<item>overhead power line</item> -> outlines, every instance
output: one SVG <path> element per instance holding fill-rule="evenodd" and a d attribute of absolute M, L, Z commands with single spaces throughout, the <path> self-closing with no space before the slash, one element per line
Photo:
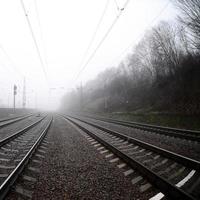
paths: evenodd
<path fill-rule="evenodd" d="M 95 55 L 98 50 L 101 46 L 111 31 L 118 20 L 123 12 L 127 6 L 130 0 L 127 0 L 124 5 L 123 8 L 122 7 L 119 11 L 119 13 L 114 20 L 109 28 L 106 33 L 98 44 L 97 46 L 91 55 L 88 59 L 84 66 L 81 69 L 78 73 L 75 79 L 76 81 L 77 79 L 84 70 Z"/>
<path fill-rule="evenodd" d="M 36 13 L 38 23 L 40 31 L 41 37 L 42 39 L 43 33 L 42 35 L 42 30 L 40 20 L 38 8 L 37 4 L 37 0 L 34 0 L 35 11 Z"/>
<path fill-rule="evenodd" d="M 15 72 L 21 77 L 24 77 L 24 74 L 18 69 L 13 61 L 5 49 L 1 44 L 0 47 L 0 48 L 4 54 L 7 58 L 11 65 L 10 65 Z"/>
<path fill-rule="evenodd" d="M 34 0 L 35 9 L 38 23 L 40 31 L 41 38 L 44 52 L 44 57 L 45 65 L 48 66 L 47 61 L 46 51 L 44 39 L 43 34 L 42 28 L 40 20 L 39 10 L 38 9 L 37 0 Z"/>
<path fill-rule="evenodd" d="M 136 40 L 138 40 L 141 36 L 141 34 L 139 34 L 134 41 L 133 41 L 124 49 L 123 49 L 119 55 L 115 57 L 115 60 L 114 58 L 110 65 L 113 65 L 111 64 L 116 62 L 115 61 L 121 57 L 124 53 L 128 51 L 128 49 L 130 49 L 132 47 Z M 146 29 L 150 27 L 154 22 L 155 21 L 156 21 L 158 17 L 160 17 L 161 14 L 165 11 L 168 6 L 170 2 L 168 1 L 160 11 L 151 21 L 147 26 Z"/>
<path fill-rule="evenodd" d="M 86 56 L 87 56 L 88 53 L 90 48 L 91 48 L 92 44 L 93 44 L 94 40 L 96 37 L 98 31 L 102 22 L 108 7 L 109 3 L 110 0 L 107 0 L 102 14 L 100 18 L 98 23 L 94 32 L 87 48 L 85 52 L 82 60 L 79 66 L 79 68 L 82 66 Z"/>
<path fill-rule="evenodd" d="M 118 4 L 117 1 L 118 0 L 114 0 L 117 10 L 119 10 L 120 9 Z"/>
<path fill-rule="evenodd" d="M 42 69 L 46 79 L 46 81 L 49 87 L 49 84 L 47 75 L 44 64 L 42 58 L 39 47 L 37 43 L 36 37 L 35 37 L 33 29 L 31 23 L 29 19 L 29 17 L 24 4 L 23 0 L 21 0 L 21 3 L 25 16 L 26 17 L 30 32 L 36 48 L 37 54 L 41 64 Z"/>
<path fill-rule="evenodd" d="M 7 64 L 6 66 L 4 63 L 0 63 L 1 67 L 7 71 L 4 72 L 14 73 L 14 72 L 19 76 L 17 77 L 24 78 L 31 80 L 33 78 L 24 73 L 20 70 L 19 69 L 16 64 L 5 49 L 0 43 L 0 48 L 3 53 L 9 62 L 10 64 L 9 66 L 8 64 L 9 68 L 8 70 Z M 13 70 L 10 69 L 12 68 Z M 8 76 L 10 75 L 9 73 Z M 11 80 L 14 81 L 16 80 Z"/>

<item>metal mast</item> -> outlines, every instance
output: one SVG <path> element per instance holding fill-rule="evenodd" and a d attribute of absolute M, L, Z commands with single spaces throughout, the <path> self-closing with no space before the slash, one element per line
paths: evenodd
<path fill-rule="evenodd" d="M 23 95 L 22 99 L 23 98 L 22 100 L 23 104 L 22 102 L 22 107 L 25 108 L 26 106 L 26 80 L 24 77 L 23 84 Z"/>

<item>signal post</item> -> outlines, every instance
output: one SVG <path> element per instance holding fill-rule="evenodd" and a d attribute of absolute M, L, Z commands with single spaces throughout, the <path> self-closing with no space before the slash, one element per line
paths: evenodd
<path fill-rule="evenodd" d="M 14 85 L 14 92 L 13 93 L 14 97 L 13 101 L 14 100 L 13 104 L 14 114 L 15 112 L 15 99 L 17 92 L 17 87 L 18 86 Z"/>

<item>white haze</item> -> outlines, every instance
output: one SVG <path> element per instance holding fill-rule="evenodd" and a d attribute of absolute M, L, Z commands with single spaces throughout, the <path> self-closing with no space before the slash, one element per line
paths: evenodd
<path fill-rule="evenodd" d="M 129 48 L 121 57 L 117 56 L 131 43 L 136 44 L 144 33 L 144 31 L 162 20 L 174 20 L 176 16 L 176 10 L 171 3 L 166 0 L 131 0 L 111 32 L 99 50 L 78 79 L 74 80 L 81 68 L 80 63 L 93 34 L 103 10 L 107 0 L 40 0 L 36 0 L 40 20 L 41 30 L 38 22 L 36 13 L 35 0 L 24 0 L 25 5 L 40 49 L 47 74 L 48 80 L 46 81 L 28 25 L 21 4 L 20 0 L 1 0 L 0 3 L 0 97 L 0 106 L 12 106 L 13 96 L 13 84 L 18 85 L 17 106 L 21 108 L 22 102 L 23 80 L 24 75 L 26 78 L 26 85 L 27 107 L 36 107 L 46 109 L 54 109 L 58 107 L 61 97 L 72 88 L 76 88 L 82 81 L 83 85 L 87 80 L 93 79 L 98 73 L 109 67 L 116 66 L 125 55 L 132 50 Z M 108 9 L 105 16 L 96 38 L 86 60 L 94 50 L 105 33 L 115 18 L 118 11 L 114 0 L 110 0 Z M 126 0 L 117 0 L 119 7 L 123 6 Z M 160 15 L 156 20 L 152 21 L 159 13 Z M 49 91 L 48 87 L 53 88 Z M 164 7 L 164 11 L 160 14 Z"/>

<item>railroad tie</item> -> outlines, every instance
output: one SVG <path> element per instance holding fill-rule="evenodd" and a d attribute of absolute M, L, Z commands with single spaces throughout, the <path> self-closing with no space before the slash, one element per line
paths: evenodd
<path fill-rule="evenodd" d="M 29 170 L 33 172 L 39 173 L 40 171 L 40 169 L 38 168 L 32 167 L 28 167 Z"/>
<path fill-rule="evenodd" d="M 101 150 L 105 148 L 102 146 L 103 147 L 100 147 L 96 150 Z"/>
<path fill-rule="evenodd" d="M 37 153 L 34 155 L 40 158 L 44 158 L 46 157 L 40 154 Z"/>
<path fill-rule="evenodd" d="M 0 174 L 0 178 L 7 178 L 9 174 Z"/>
<path fill-rule="evenodd" d="M 95 141 L 91 143 L 93 145 L 98 143 L 99 142 Z"/>
<path fill-rule="evenodd" d="M 0 158 L 0 161 L 5 162 L 9 162 L 10 160 L 11 159 L 4 158 Z"/>
<path fill-rule="evenodd" d="M 14 169 L 16 167 L 14 166 L 10 166 L 0 165 L 0 168 L 3 169 Z"/>
<path fill-rule="evenodd" d="M 133 181 L 131 181 L 133 185 L 137 183 L 142 180 L 143 180 L 143 177 L 142 176 L 138 176 L 133 179 L 131 180 Z"/>
<path fill-rule="evenodd" d="M 29 190 L 24 189 L 21 185 L 17 185 L 15 188 L 15 192 L 23 196 L 30 198 L 32 198 L 32 196 L 33 192 Z"/>
<path fill-rule="evenodd" d="M 120 169 L 126 166 L 128 164 L 124 163 L 122 163 L 116 166 Z"/>
<path fill-rule="evenodd" d="M 107 155 L 106 154 L 105 158 L 109 158 L 113 156 L 115 154 L 112 153 Z"/>
<path fill-rule="evenodd" d="M 43 163 L 39 160 L 35 159 L 34 159 L 31 161 L 39 164 Z"/>
<path fill-rule="evenodd" d="M 45 155 L 46 151 L 39 149 L 38 148 L 38 152 L 42 153 L 43 155 L 44 153 Z"/>
<path fill-rule="evenodd" d="M 109 150 L 104 150 L 99 152 L 102 154 L 109 152 L 107 151 Z"/>
<path fill-rule="evenodd" d="M 115 158 L 113 159 L 112 159 L 108 162 L 113 163 L 119 161 L 119 158 Z"/>
<path fill-rule="evenodd" d="M 153 186 L 149 183 L 147 183 L 141 186 L 140 187 L 140 192 L 142 193 L 146 191 Z"/>
<path fill-rule="evenodd" d="M 130 169 L 124 172 L 125 177 L 126 176 L 128 176 L 134 172 L 134 170 L 132 169 Z"/>
<path fill-rule="evenodd" d="M 23 175 L 22 178 L 27 181 L 34 182 L 38 181 L 37 180 L 36 178 L 26 175 Z"/>

